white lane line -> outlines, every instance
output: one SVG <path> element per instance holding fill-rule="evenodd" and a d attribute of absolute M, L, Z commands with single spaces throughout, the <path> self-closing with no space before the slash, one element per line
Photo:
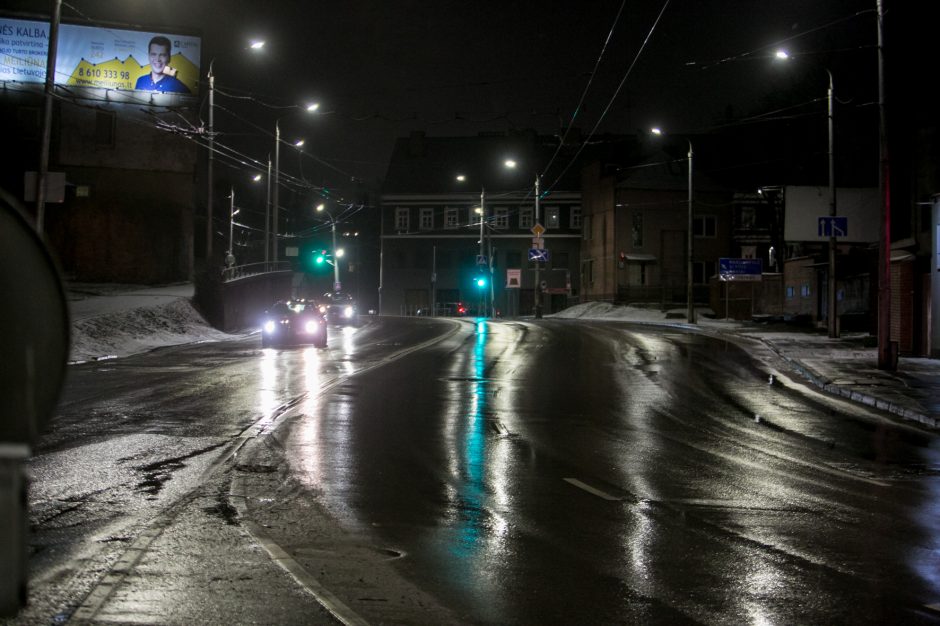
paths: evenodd
<path fill-rule="evenodd" d="M 368 626 L 368 622 L 331 592 L 285 550 L 269 537 L 264 528 L 250 519 L 247 504 L 248 496 L 240 495 L 247 492 L 240 476 L 235 476 L 230 485 L 229 501 L 239 514 L 239 521 L 270 556 L 271 560 L 283 569 L 314 597 L 316 601 L 338 621 L 346 626 Z"/>
<path fill-rule="evenodd" d="M 603 491 L 595 488 L 575 478 L 563 478 L 564 481 L 589 493 L 608 501 L 620 501 L 622 498 L 614 496 Z"/>

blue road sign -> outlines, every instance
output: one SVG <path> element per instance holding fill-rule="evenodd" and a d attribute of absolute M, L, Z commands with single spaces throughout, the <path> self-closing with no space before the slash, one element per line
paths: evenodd
<path fill-rule="evenodd" d="M 762 263 L 760 259 L 724 258 L 719 258 L 719 279 L 722 281 L 760 281 L 762 278 Z"/>
<path fill-rule="evenodd" d="M 817 233 L 819 237 L 844 237 L 848 235 L 848 230 L 847 217 L 841 216 L 822 216 L 818 218 Z"/>
<path fill-rule="evenodd" d="M 550 258 L 550 254 L 549 250 L 545 249 L 530 248 L 528 252 L 528 257 L 529 261 L 549 262 Z"/>

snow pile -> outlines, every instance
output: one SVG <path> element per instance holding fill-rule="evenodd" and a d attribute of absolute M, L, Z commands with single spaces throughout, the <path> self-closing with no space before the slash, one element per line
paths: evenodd
<path fill-rule="evenodd" d="M 144 306 L 100 314 L 73 321 L 72 328 L 70 363 L 125 356 L 146 351 L 163 346 L 232 338 L 227 334 L 212 328 L 194 308 L 188 299 L 180 298 L 163 304 Z"/>
<path fill-rule="evenodd" d="M 606 302 L 597 301 L 578 304 L 551 315 L 548 317 L 576 319 L 597 319 L 643 321 L 662 321 L 666 319 L 666 314 L 656 309 L 645 308 L 630 306 L 616 305 Z"/>

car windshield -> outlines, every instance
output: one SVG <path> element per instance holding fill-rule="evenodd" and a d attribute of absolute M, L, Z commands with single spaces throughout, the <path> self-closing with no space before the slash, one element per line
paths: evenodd
<path fill-rule="evenodd" d="M 278 302 L 273 306 L 271 310 L 273 314 L 280 315 L 287 315 L 291 314 L 294 310 L 289 304 L 282 302 Z"/>

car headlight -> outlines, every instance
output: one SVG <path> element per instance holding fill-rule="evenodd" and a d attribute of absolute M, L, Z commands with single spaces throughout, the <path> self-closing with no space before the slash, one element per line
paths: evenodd
<path fill-rule="evenodd" d="M 264 332 L 270 334 L 274 332 L 276 328 L 276 324 L 271 320 L 269 320 L 264 323 L 263 328 Z"/>
<path fill-rule="evenodd" d="M 350 306 L 348 306 L 344 308 L 344 315 L 346 318 L 350 318 L 354 316 L 355 311 L 354 307 Z"/>
<path fill-rule="evenodd" d="M 319 328 L 319 323 L 314 320 L 308 320 L 305 324 L 305 331 L 309 334 L 313 334 L 318 332 Z"/>

